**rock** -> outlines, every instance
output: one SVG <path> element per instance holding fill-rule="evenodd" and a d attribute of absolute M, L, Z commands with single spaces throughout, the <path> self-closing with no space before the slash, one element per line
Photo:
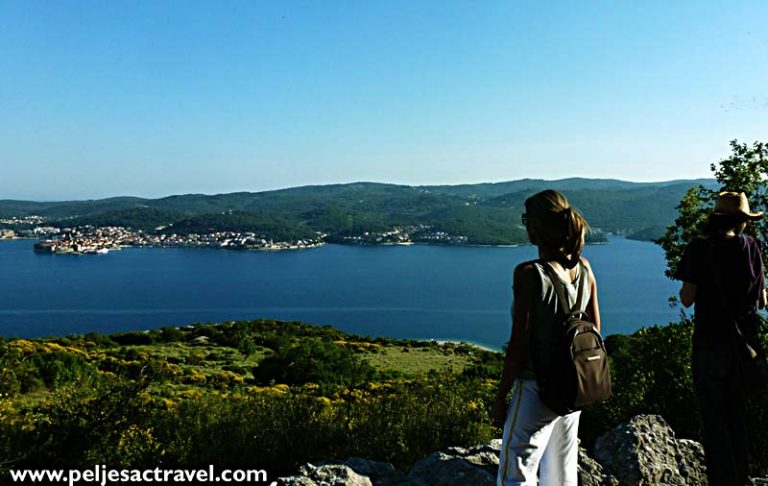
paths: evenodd
<path fill-rule="evenodd" d="M 364 458 L 352 457 L 342 461 L 325 461 L 312 464 L 319 467 L 333 464 L 346 466 L 358 474 L 369 478 L 374 485 L 380 486 L 401 485 L 405 480 L 405 474 L 395 468 L 392 464 L 383 462 L 370 460 Z"/>
<path fill-rule="evenodd" d="M 496 484 L 496 477 L 483 468 L 472 464 L 457 455 L 452 455 L 442 452 L 436 452 L 416 463 L 408 475 L 406 484 L 410 486 L 492 486 Z M 498 469 L 498 456 L 495 463 Z"/>
<path fill-rule="evenodd" d="M 453 457 L 464 461 L 471 465 L 484 470 L 496 478 L 499 462 L 499 455 L 501 448 L 501 439 L 495 439 L 486 444 L 468 448 L 453 447 L 446 450 L 445 453 Z"/>
<path fill-rule="evenodd" d="M 618 479 L 622 485 L 639 486 L 660 484 L 671 485 L 703 485 L 707 484 L 703 447 L 695 441 L 678 439 L 663 418 L 657 415 L 640 415 L 631 419 L 628 423 L 620 425 L 598 438 L 595 445 L 594 456 L 601 465 Z"/>
<path fill-rule="evenodd" d="M 578 484 L 581 486 L 619 486 L 619 481 L 613 476 L 605 473 L 602 466 L 596 461 L 588 455 L 587 451 L 583 447 L 579 447 L 578 468 Z"/>
<path fill-rule="evenodd" d="M 702 445 L 694 441 L 676 438 L 674 432 L 660 416 L 640 415 L 606 433 L 597 440 L 593 457 L 583 448 L 579 447 L 578 478 L 580 486 L 641 486 L 662 484 L 667 485 L 707 485 Z M 492 486 L 496 484 L 501 440 L 497 439 L 485 444 L 469 448 L 453 447 L 429 455 L 416 463 L 407 476 L 391 464 L 355 457 L 340 461 L 325 461 L 302 466 L 296 476 L 278 479 L 278 484 L 290 486 Z M 765 483 L 755 481 L 756 485 Z"/>
<path fill-rule="evenodd" d="M 499 462 L 499 454 L 501 447 L 501 439 L 495 439 L 486 444 L 476 446 L 471 448 L 455 447 L 449 448 L 445 451 L 435 453 L 417 462 L 409 472 L 407 485 L 414 486 L 495 485 Z"/>
<path fill-rule="evenodd" d="M 348 466 L 339 464 L 331 464 L 319 466 L 315 466 L 311 464 L 307 464 L 299 467 L 299 475 L 283 478 L 278 478 L 277 483 L 282 486 L 372 486 L 372 482 L 368 477 L 360 475 Z"/>
<path fill-rule="evenodd" d="M 312 480 L 307 477 L 301 476 L 292 476 L 288 477 L 281 477 L 277 479 L 278 486 L 316 486 L 319 484 Z"/>
<path fill-rule="evenodd" d="M 287 486 L 320 486 L 370 484 L 374 486 L 474 486 L 495 485 L 499 462 L 499 454 L 501 447 L 501 439 L 495 439 L 488 443 L 469 448 L 453 447 L 441 452 L 437 452 L 417 462 L 407 476 L 397 469 L 391 464 L 354 457 L 341 461 L 324 461 L 300 466 L 298 475 L 279 479 L 279 484 Z M 579 456 L 579 484 L 583 486 L 617 486 L 618 482 L 614 477 L 606 474 L 598 463 L 588 455 L 584 449 L 580 447 Z M 360 478 L 351 475 L 350 471 L 371 482 L 360 484 Z"/>
<path fill-rule="evenodd" d="M 411 471 L 408 478 L 410 486 L 439 485 L 451 486 L 456 485 L 469 486 L 495 484 L 499 463 L 499 455 L 501 448 L 501 439 L 496 439 L 487 444 L 469 448 L 452 447 L 441 453 L 436 453 L 418 462 Z M 605 473 L 600 465 L 588 455 L 585 449 L 579 448 L 579 484 L 583 486 L 618 486 L 619 482 L 616 478 Z"/>

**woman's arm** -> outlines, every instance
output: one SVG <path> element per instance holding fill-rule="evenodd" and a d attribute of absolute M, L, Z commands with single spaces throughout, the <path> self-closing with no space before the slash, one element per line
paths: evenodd
<path fill-rule="evenodd" d="M 492 411 L 492 417 L 498 425 L 502 425 L 506 414 L 506 398 L 520 372 L 523 365 L 523 361 L 528 351 L 529 324 L 533 301 L 537 288 L 536 271 L 531 263 L 527 263 L 518 266 L 515 270 L 513 280 L 513 292 L 514 298 L 512 316 L 512 330 L 510 340 L 507 346 L 502 375 L 498 392 Z"/>
<path fill-rule="evenodd" d="M 590 280 L 590 299 L 585 310 L 594 323 L 598 331 L 601 332 L 601 320 L 598 301 L 598 296 L 596 280 L 590 264 L 587 259 L 582 257 L 582 261 L 589 270 Z"/>

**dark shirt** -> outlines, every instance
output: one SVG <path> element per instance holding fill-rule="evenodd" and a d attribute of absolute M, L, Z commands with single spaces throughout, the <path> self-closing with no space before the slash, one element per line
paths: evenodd
<path fill-rule="evenodd" d="M 737 318 L 752 314 L 757 311 L 757 303 L 763 288 L 763 269 L 761 245 L 757 239 L 743 234 L 730 238 L 715 236 L 693 240 L 688 246 L 679 264 L 675 278 L 682 281 L 696 284 L 694 343 L 699 342 L 717 346 L 718 340 L 722 340 L 721 326 Z"/>

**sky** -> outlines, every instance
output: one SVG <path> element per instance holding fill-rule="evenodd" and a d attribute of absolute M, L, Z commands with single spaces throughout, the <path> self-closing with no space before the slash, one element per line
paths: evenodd
<path fill-rule="evenodd" d="M 417 1 L 409 0 L 141 1 L 0 0 L 0 199 L 57 200 L 133 195 L 153 198 L 173 194 L 254 191 L 313 184 L 371 181 L 418 185 L 466 183 L 533 178 L 558 179 L 573 176 L 648 181 L 709 177 L 709 164 L 729 155 L 729 140 L 765 141 L 768 133 L 768 2 L 758 1 Z"/>

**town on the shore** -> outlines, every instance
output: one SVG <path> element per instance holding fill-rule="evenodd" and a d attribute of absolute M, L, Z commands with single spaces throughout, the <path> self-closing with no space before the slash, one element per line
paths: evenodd
<path fill-rule="evenodd" d="M 253 232 L 219 231 L 202 234 L 149 233 L 120 226 L 89 226 L 62 227 L 46 225 L 45 219 L 39 216 L 28 216 L 21 218 L 0 219 L 0 225 L 25 228 L 20 230 L 0 229 L 0 239 L 19 238 L 31 238 L 39 240 L 34 246 L 34 250 L 41 253 L 58 254 L 102 254 L 125 247 L 187 247 L 275 251 L 314 248 L 327 243 L 362 245 L 408 244 L 417 243 L 468 244 L 468 237 L 436 230 L 429 225 L 414 225 L 394 228 L 384 232 L 363 232 L 359 234 L 342 236 L 319 233 L 315 236 L 289 241 L 277 241 Z"/>
<path fill-rule="evenodd" d="M 226 231 L 203 234 L 178 235 L 174 234 L 150 234 L 117 226 L 97 227 L 85 226 L 81 227 L 60 229 L 57 238 L 40 241 L 34 245 L 35 251 L 45 253 L 68 254 L 100 254 L 126 247 L 188 247 L 257 250 L 281 250 L 311 248 L 324 244 L 321 238 L 309 238 L 292 241 L 276 241 L 265 239 L 251 232 L 230 232 Z"/>

